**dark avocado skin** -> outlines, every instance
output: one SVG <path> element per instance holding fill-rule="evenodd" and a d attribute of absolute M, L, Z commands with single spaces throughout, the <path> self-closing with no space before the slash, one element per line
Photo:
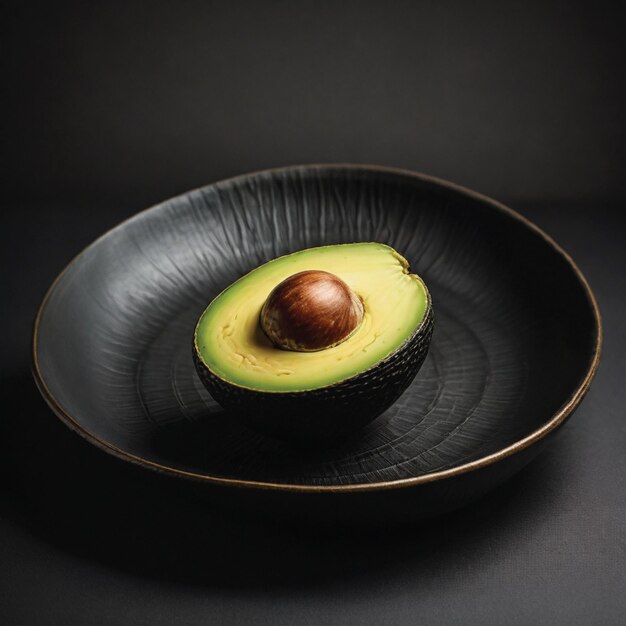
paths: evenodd
<path fill-rule="evenodd" d="M 199 358 L 194 345 L 193 353 L 195 366 L 201 380 L 216 401 L 254 431 L 279 439 L 304 443 L 340 438 L 372 421 L 386 410 L 408 387 L 419 371 L 427 354 L 434 326 L 433 311 L 430 300 L 425 318 L 408 340 L 393 353 L 373 367 L 347 380 L 318 389 L 299 392 L 267 392 L 251 390 L 231 384 L 213 374 Z"/>

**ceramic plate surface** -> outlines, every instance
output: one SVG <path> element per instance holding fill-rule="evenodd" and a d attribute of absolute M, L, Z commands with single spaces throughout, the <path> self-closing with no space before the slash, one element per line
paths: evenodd
<path fill-rule="evenodd" d="M 197 189 L 141 213 L 110 231 L 81 253 L 61 274 L 47 293 L 36 318 L 33 347 L 35 379 L 50 406 L 67 424 L 95 444 L 117 456 L 157 470 L 210 483 L 294 493 L 411 492 L 414 499 L 423 487 L 431 511 L 447 508 L 496 485 L 527 462 L 581 401 L 598 364 L 601 340 L 599 313 L 589 286 L 570 258 L 540 230 L 503 205 L 452 184 L 413 173 L 372 166 L 296 166 L 243 176 Z M 435 328 L 429 356 L 413 384 L 382 416 L 349 439 L 330 447 L 303 449 L 254 434 L 236 422 L 213 401 L 194 373 L 191 345 L 195 322 L 210 300 L 240 276 L 272 258 L 308 247 L 358 241 L 386 242 L 404 255 L 430 288 L 435 316 Z"/>

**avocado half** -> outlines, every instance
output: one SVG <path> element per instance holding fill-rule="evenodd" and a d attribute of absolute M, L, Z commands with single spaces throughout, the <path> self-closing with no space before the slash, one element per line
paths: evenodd
<path fill-rule="evenodd" d="M 385 411 L 409 385 L 419 370 L 427 353 L 433 329 L 433 314 L 430 293 L 421 278 L 410 272 L 407 260 L 389 246 L 378 243 L 352 243 L 310 248 L 269 261 L 242 277 L 217 296 L 201 315 L 194 333 L 193 352 L 196 369 L 203 383 L 216 401 L 254 430 L 277 438 L 306 441 L 337 437 L 368 423 Z M 364 307 L 361 324 L 340 344 L 318 351 L 287 350 L 276 347 L 262 329 L 260 318 L 264 305 L 277 285 L 296 273 L 317 270 L 331 273 L 343 281 L 360 299 Z"/>

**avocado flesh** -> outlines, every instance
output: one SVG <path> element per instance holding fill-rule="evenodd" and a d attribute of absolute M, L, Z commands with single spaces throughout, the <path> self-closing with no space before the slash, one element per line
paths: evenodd
<path fill-rule="evenodd" d="M 407 261 L 389 246 L 377 243 L 355 243 L 312 248 L 275 259 L 255 269 L 234 283 L 214 299 L 204 312 L 196 328 L 195 343 L 198 355 L 211 372 L 227 382 L 249 389 L 273 392 L 291 392 L 317 389 L 343 381 L 371 368 L 394 352 L 410 338 L 423 321 L 428 307 L 428 293 L 420 277 L 409 273 Z M 259 317 L 262 306 L 274 287 L 292 274 L 311 269 L 328 271 L 338 276 L 363 299 L 364 321 L 351 336 L 337 346 L 316 352 L 296 352 L 277 349 L 260 329 Z"/>

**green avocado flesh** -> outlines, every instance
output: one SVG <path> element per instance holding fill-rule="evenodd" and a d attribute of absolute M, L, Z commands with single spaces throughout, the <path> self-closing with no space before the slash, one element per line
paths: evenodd
<path fill-rule="evenodd" d="M 254 390 L 273 392 L 291 392 L 317 389 L 343 381 L 371 368 L 394 352 L 410 338 L 423 321 L 429 304 L 429 295 L 423 282 L 418 276 L 409 273 L 408 262 L 390 246 L 377 243 L 353 243 L 306 249 L 268 262 L 239 279 L 215 298 L 203 313 L 196 328 L 195 349 L 202 362 L 218 377 L 232 384 Z M 261 309 L 270 292 L 287 277 L 304 270 L 323 270 L 334 274 L 344 281 L 361 299 L 364 305 L 364 319 L 356 331 L 346 340 L 334 347 L 314 352 L 287 351 L 275 347 L 260 328 L 259 319 Z"/>

